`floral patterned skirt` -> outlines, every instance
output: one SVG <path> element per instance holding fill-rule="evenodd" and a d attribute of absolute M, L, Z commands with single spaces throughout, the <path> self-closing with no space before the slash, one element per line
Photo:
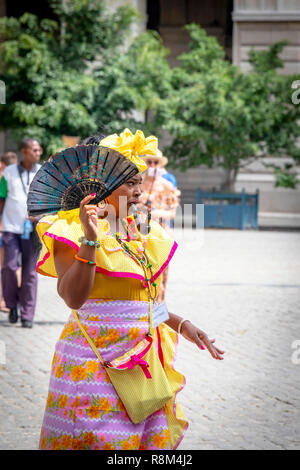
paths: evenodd
<path fill-rule="evenodd" d="M 39 448 L 45 450 L 78 450 L 89 449 L 94 450 L 175 449 L 182 439 L 187 423 L 180 407 L 176 402 L 176 397 L 161 409 L 157 411 L 138 424 L 132 423 L 105 370 L 81 332 L 72 312 L 56 345 L 52 366 L 48 397 L 41 432 Z M 110 301 L 93 299 L 86 302 L 77 312 L 81 322 L 98 349 L 102 358 L 107 361 L 122 355 L 137 344 L 149 330 L 148 318 L 149 304 L 143 301 Z M 177 381 L 182 389 L 186 380 L 173 366 L 175 358 L 176 338 L 167 326 L 163 324 L 155 331 L 155 346 L 163 351 L 164 367 L 169 380 Z"/>

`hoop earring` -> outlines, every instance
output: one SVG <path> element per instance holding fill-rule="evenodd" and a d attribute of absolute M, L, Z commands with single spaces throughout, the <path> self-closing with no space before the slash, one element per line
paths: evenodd
<path fill-rule="evenodd" d="M 108 204 L 107 200 L 105 198 L 104 200 L 99 202 L 97 205 L 99 209 L 104 210 L 107 208 Z"/>

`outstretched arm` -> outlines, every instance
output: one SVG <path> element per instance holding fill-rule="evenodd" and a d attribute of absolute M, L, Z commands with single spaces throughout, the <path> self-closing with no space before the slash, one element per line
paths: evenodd
<path fill-rule="evenodd" d="M 225 359 L 221 356 L 225 353 L 214 345 L 215 339 L 210 340 L 205 332 L 201 330 L 188 320 L 186 320 L 182 323 L 181 332 L 182 336 L 186 338 L 188 341 L 192 342 L 197 345 L 201 349 L 205 349 L 205 346 L 209 352 L 214 359 L 221 360 Z M 167 325 L 175 331 L 178 332 L 178 328 L 182 319 L 181 317 L 170 312 L 169 313 L 169 320 L 165 322 Z"/>

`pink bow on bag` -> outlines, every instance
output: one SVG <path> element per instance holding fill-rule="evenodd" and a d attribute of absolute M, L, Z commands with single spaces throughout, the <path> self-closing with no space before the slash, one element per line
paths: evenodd
<path fill-rule="evenodd" d="M 148 369 L 149 368 L 149 364 L 145 361 L 141 359 L 136 355 L 132 355 L 131 358 L 130 362 L 128 364 L 128 369 L 132 369 L 135 365 L 139 365 L 142 369 L 146 377 L 146 378 L 150 379 L 151 377 L 151 375 Z"/>

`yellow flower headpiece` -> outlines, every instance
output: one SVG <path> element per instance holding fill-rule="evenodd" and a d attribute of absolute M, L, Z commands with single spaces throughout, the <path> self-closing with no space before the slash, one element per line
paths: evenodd
<path fill-rule="evenodd" d="M 101 140 L 100 145 L 106 147 L 111 148 L 116 150 L 128 158 L 136 165 L 140 172 L 146 171 L 147 167 L 143 159 L 138 156 L 147 154 L 156 155 L 158 147 L 158 142 L 156 136 L 150 136 L 146 138 L 141 130 L 136 131 L 134 136 L 130 130 L 126 128 L 120 135 L 114 134 L 108 136 Z"/>

